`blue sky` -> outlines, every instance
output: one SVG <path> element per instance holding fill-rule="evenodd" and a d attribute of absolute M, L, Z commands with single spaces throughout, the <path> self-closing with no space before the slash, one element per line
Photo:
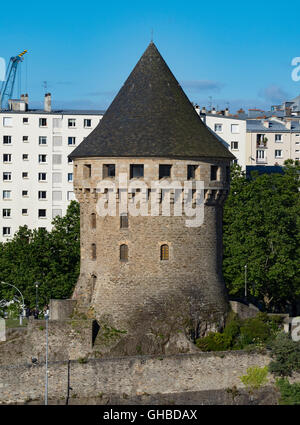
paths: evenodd
<path fill-rule="evenodd" d="M 16 0 L 12 3 L 6 2 L 1 5 L 0 48 L 0 57 L 9 58 L 25 49 L 29 52 L 21 67 L 21 92 L 28 91 L 31 107 L 38 107 L 44 93 L 43 81 L 47 81 L 47 91 L 52 93 L 54 107 L 101 109 L 107 107 L 150 42 L 152 28 L 155 43 L 174 74 L 181 84 L 191 101 L 207 106 L 211 95 L 214 107 L 225 108 L 227 101 L 231 109 L 267 106 L 297 96 L 300 92 L 300 83 L 291 80 L 291 59 L 300 55 L 299 15 L 300 5 L 294 2 L 292 8 L 283 6 L 283 2 L 269 1 L 254 1 L 246 3 L 241 1 L 217 1 L 205 2 L 190 0 L 183 1 L 173 0 L 128 0 L 75 2 L 54 0 L 50 2 L 31 1 L 27 2 Z"/>

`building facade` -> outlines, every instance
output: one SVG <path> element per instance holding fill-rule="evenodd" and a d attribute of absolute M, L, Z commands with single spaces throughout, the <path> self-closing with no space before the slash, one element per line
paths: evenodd
<path fill-rule="evenodd" d="M 300 158 L 300 127 L 299 120 L 289 120 L 285 119 L 281 120 L 276 118 L 268 118 L 270 119 L 254 120 L 247 120 L 246 153 L 246 165 L 265 165 L 272 166 L 276 165 L 283 166 L 286 159 L 299 160 Z"/>
<path fill-rule="evenodd" d="M 96 127 L 103 115 L 103 111 L 51 111 L 51 99 L 48 93 L 45 98 L 45 110 L 27 110 L 22 99 L 18 108 L 18 101 L 14 101 L 14 110 L 0 111 L 0 161 L 1 165 L 0 180 L 1 184 L 0 199 L 1 204 L 0 215 L 0 241 L 8 241 L 21 226 L 26 225 L 30 228 L 45 228 L 50 231 L 52 219 L 57 215 L 61 216 L 65 214 L 68 205 L 71 200 L 75 199 L 73 191 L 73 165 L 68 156 L 75 147 Z"/>
<path fill-rule="evenodd" d="M 147 353 L 178 353 L 192 350 L 191 340 L 223 326 L 228 306 L 222 274 L 222 208 L 228 192 L 230 163 L 234 157 L 203 123 L 153 43 L 150 44 L 93 133 L 84 140 L 70 155 L 74 162 L 74 190 L 81 207 L 81 271 L 73 296 L 77 303 L 77 312 L 89 313 L 97 319 L 103 334 L 102 354 L 124 355 Z M 186 225 L 187 214 L 172 213 L 177 198 L 182 211 L 184 196 L 182 184 L 189 180 L 195 187 L 197 182 L 202 181 L 204 185 L 204 197 L 202 201 L 204 220 L 201 225 L 192 228 Z M 180 184 L 179 194 L 170 189 L 171 214 L 163 214 L 164 193 L 155 184 L 161 182 L 172 184 L 173 180 Z M 131 206 L 141 202 L 146 206 L 146 214 L 131 214 L 129 209 L 121 213 L 121 200 L 124 195 Z M 111 215 L 99 214 L 99 206 L 110 197 L 116 201 L 116 212 Z M 123 187 L 124 175 L 126 181 L 137 185 L 135 190 L 129 192 L 127 186 Z M 150 207 L 154 205 L 157 209 L 154 215 Z M 98 187 L 104 180 L 107 187 Z M 193 197 L 194 204 L 198 201 Z"/>

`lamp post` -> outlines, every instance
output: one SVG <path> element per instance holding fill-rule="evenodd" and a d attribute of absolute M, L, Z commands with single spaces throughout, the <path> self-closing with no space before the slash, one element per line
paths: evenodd
<path fill-rule="evenodd" d="M 247 264 L 243 267 L 245 267 L 245 289 L 244 287 L 245 291 L 245 300 L 247 300 Z"/>
<path fill-rule="evenodd" d="M 45 376 L 45 405 L 48 405 L 48 325 L 49 315 L 46 314 L 45 316 L 46 326 L 46 354 L 45 369 L 46 367 Z"/>
<path fill-rule="evenodd" d="M 38 292 L 39 282 L 35 282 L 36 292 L 36 311 L 38 311 Z"/>
<path fill-rule="evenodd" d="M 13 285 L 2 281 L 1 284 L 7 285 L 12 287 L 18 291 L 21 296 L 22 300 L 22 312 L 20 316 L 20 325 L 22 325 L 22 321 L 23 313 L 25 305 L 24 302 L 24 298 L 21 292 L 17 287 Z"/>

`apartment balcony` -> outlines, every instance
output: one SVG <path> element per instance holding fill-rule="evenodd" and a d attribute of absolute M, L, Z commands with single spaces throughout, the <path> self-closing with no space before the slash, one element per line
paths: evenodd
<path fill-rule="evenodd" d="M 267 164 L 267 158 L 256 158 L 256 164 Z"/>
<path fill-rule="evenodd" d="M 257 142 L 256 147 L 256 148 L 261 149 L 267 149 L 267 143 Z"/>

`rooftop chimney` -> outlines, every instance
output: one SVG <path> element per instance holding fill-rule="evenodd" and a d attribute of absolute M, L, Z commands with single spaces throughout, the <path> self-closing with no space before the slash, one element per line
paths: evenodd
<path fill-rule="evenodd" d="M 213 107 L 211 111 L 212 114 L 216 114 L 216 109 Z"/>
<path fill-rule="evenodd" d="M 50 93 L 46 93 L 45 95 L 44 102 L 44 111 L 49 112 L 51 112 L 51 95 Z"/>
<path fill-rule="evenodd" d="M 23 101 L 25 105 L 25 111 L 29 110 L 28 109 L 28 94 L 21 94 L 21 101 Z"/>
<path fill-rule="evenodd" d="M 206 114 L 206 108 L 204 105 L 201 109 L 201 113 L 204 114 Z"/>
<path fill-rule="evenodd" d="M 229 110 L 227 107 L 225 110 L 225 116 L 229 116 L 230 114 L 229 115 Z"/>

